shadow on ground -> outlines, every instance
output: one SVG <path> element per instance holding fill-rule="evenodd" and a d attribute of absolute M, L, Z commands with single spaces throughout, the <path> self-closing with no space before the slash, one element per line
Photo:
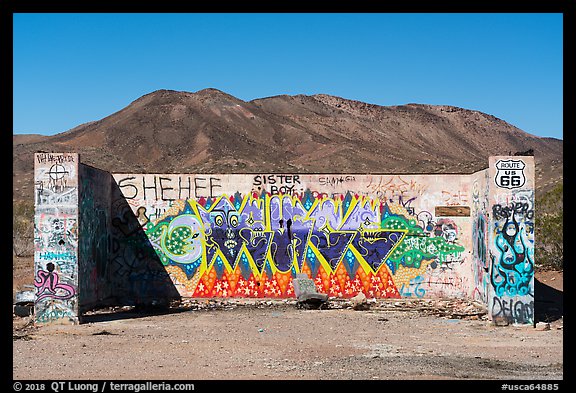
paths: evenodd
<path fill-rule="evenodd" d="M 534 312 L 535 322 L 553 322 L 563 317 L 563 291 L 558 290 L 541 282 L 535 278 L 534 281 L 534 291 L 535 295 Z"/>
<path fill-rule="evenodd" d="M 81 319 L 82 324 L 114 321 L 119 320 L 141 318 L 151 316 L 173 314 L 188 311 L 190 311 L 190 309 L 182 307 L 138 307 L 130 310 L 112 311 L 107 311 L 97 312 L 93 314 L 83 315 Z"/>

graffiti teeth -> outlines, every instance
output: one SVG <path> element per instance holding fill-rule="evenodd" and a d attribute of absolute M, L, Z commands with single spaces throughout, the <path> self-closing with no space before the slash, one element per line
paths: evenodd
<path fill-rule="evenodd" d="M 236 248 L 237 242 L 234 240 L 226 240 L 224 244 L 226 248 L 233 249 L 235 246 Z"/>

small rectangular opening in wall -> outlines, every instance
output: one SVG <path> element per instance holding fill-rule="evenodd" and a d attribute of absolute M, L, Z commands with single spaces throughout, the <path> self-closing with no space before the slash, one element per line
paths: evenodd
<path fill-rule="evenodd" d="M 438 217 L 455 216 L 466 217 L 470 217 L 470 206 L 435 206 L 435 215 Z"/>

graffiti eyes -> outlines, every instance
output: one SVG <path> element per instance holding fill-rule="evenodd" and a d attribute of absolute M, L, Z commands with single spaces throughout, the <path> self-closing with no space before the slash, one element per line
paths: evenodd
<path fill-rule="evenodd" d="M 215 224 L 219 226 L 222 226 L 224 222 L 224 220 L 222 216 L 219 215 L 215 217 Z"/>
<path fill-rule="evenodd" d="M 512 237 L 515 236 L 517 231 L 516 228 L 512 222 L 505 227 L 505 232 L 507 235 Z"/>
<path fill-rule="evenodd" d="M 219 213 L 214 215 L 214 223 L 218 226 L 222 226 L 227 223 L 232 227 L 234 228 L 238 227 L 239 223 L 239 218 L 238 216 L 234 214 L 230 214 L 230 212 L 228 212 L 227 219 L 223 213 Z"/>

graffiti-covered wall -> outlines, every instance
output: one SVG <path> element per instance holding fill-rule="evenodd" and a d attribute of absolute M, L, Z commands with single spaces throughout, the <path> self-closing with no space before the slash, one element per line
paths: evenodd
<path fill-rule="evenodd" d="M 470 185 L 468 176 L 452 175 L 319 175 L 265 174 L 259 175 L 113 174 L 125 204 L 115 211 L 115 230 L 122 232 L 141 231 L 182 297 L 293 297 L 292 278 L 299 272 L 305 273 L 315 280 L 319 291 L 338 297 L 351 297 L 363 291 L 368 297 L 466 296 L 470 278 L 466 263 L 470 258 L 470 233 L 469 206 Z M 129 228 L 123 217 L 136 217 L 134 228 Z M 119 256 L 117 260 L 120 266 L 127 263 Z"/>
<path fill-rule="evenodd" d="M 165 304 L 180 296 L 155 250 L 143 227 L 149 221 L 148 214 L 141 206 L 136 206 L 124 197 L 117 184 L 113 180 L 111 192 L 111 206 L 110 247 L 107 274 L 115 298 L 121 305 L 138 305 Z"/>
<path fill-rule="evenodd" d="M 113 180 L 109 172 L 104 171 L 79 163 L 79 219 L 78 268 L 79 310 L 82 312 L 96 306 L 102 305 L 114 295 L 108 273 L 109 232 L 111 219 L 110 212 L 111 187 Z"/>
<path fill-rule="evenodd" d="M 103 305 L 137 305 L 166 304 L 181 297 L 247 297 L 294 298 L 293 279 L 301 272 L 313 279 L 319 292 L 340 298 L 350 298 L 361 292 L 372 298 L 468 297 L 486 304 L 493 322 L 533 323 L 534 275 L 534 157 L 491 157 L 488 169 L 472 174 L 437 175 L 213 174 L 112 174 L 79 163 L 78 154 L 35 154 L 36 209 L 35 220 L 35 248 L 36 322 L 78 323 L 83 311 Z"/>
<path fill-rule="evenodd" d="M 35 169 L 35 183 L 34 262 L 34 285 L 36 289 L 35 304 L 35 322 L 40 323 L 78 323 L 78 301 L 77 297 L 78 277 L 78 155 L 73 153 L 36 153 L 34 157 Z"/>
<path fill-rule="evenodd" d="M 473 284 L 470 288 L 471 292 L 469 297 L 484 304 L 488 303 L 490 279 L 489 273 L 490 269 L 490 262 L 487 251 L 488 247 L 488 238 L 489 196 L 489 171 L 486 169 L 471 175 L 472 186 L 471 197 L 471 214 L 472 236 L 472 259 L 470 265 L 472 272 Z"/>
<path fill-rule="evenodd" d="M 509 323 L 532 324 L 534 320 L 534 163 L 534 157 L 490 157 L 488 169 L 489 173 L 490 191 L 489 202 L 491 215 L 488 226 L 488 239 L 491 269 L 490 274 L 490 295 L 488 299 L 489 314 L 495 322 L 503 321 Z"/>

